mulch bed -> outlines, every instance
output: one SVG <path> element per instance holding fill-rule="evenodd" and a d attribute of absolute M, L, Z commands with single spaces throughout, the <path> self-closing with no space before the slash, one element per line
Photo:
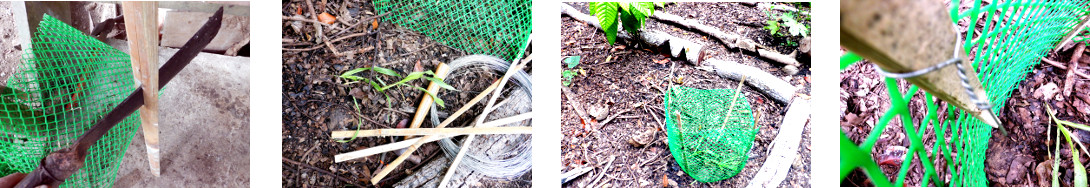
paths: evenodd
<path fill-rule="evenodd" d="M 604 34 L 591 26 L 562 15 L 562 43 L 561 56 L 582 56 L 582 62 L 575 68 L 585 70 L 587 74 L 574 77 L 569 87 L 571 96 L 562 96 L 562 161 L 564 172 L 582 166 L 594 166 L 598 168 L 564 185 L 581 187 L 588 186 L 600 176 L 598 187 L 640 187 L 659 186 L 673 182 L 683 187 L 744 187 L 760 167 L 770 148 L 769 144 L 778 132 L 778 126 L 786 110 L 783 104 L 778 104 L 760 92 L 748 87 L 742 89 L 758 117 L 757 124 L 761 128 L 745 168 L 739 175 L 723 181 L 708 183 L 696 182 L 682 171 L 668 151 L 662 123 L 663 92 L 671 86 L 686 86 L 705 89 L 720 88 L 735 88 L 738 83 L 698 68 L 679 59 L 673 59 L 653 50 L 631 47 L 634 45 L 619 39 L 617 45 L 611 46 L 606 42 Z M 726 31 L 739 33 L 760 43 L 788 53 L 795 48 L 781 45 L 764 29 L 738 24 L 745 22 L 763 22 L 765 15 L 760 9 L 734 3 L 679 3 L 668 5 L 660 11 L 698 20 Z M 798 75 L 786 75 L 780 70 L 783 65 L 771 62 L 734 50 L 728 50 L 722 43 L 703 34 L 647 18 L 647 28 L 661 31 L 707 45 L 709 59 L 729 60 L 763 69 L 803 88 L 798 92 L 808 96 L 810 83 L 806 79 L 810 74 L 807 62 Z M 810 163 L 809 125 L 804 131 L 799 157 L 793 164 L 791 173 L 781 186 L 792 187 L 809 187 Z M 596 112 L 603 108 L 605 116 L 616 116 L 613 121 L 596 126 L 584 125 L 571 105 L 579 105 L 583 108 Z M 629 140 L 639 135 L 649 135 L 653 141 L 642 147 L 630 145 Z M 585 13 L 588 3 L 568 3 Z M 611 165 L 605 166 L 615 156 Z"/>

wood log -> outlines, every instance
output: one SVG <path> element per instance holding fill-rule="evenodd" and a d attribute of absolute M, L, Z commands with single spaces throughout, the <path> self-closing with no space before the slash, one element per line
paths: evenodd
<path fill-rule="evenodd" d="M 331 133 L 332 138 L 337 139 L 341 138 L 362 137 L 389 136 L 409 136 L 432 135 L 455 135 L 478 134 L 528 134 L 532 133 L 532 127 L 477 127 L 475 128 L 416 128 L 394 129 L 381 129 L 352 131 L 335 131 Z"/>
<path fill-rule="evenodd" d="M 744 75 L 747 84 L 767 95 L 774 100 L 782 104 L 788 104 L 798 89 L 789 83 L 777 77 L 755 67 L 739 64 L 735 62 L 712 59 L 704 62 L 712 67 L 717 74 L 724 77 L 736 80 L 742 79 Z"/>
<path fill-rule="evenodd" d="M 778 187 L 787 176 L 794 162 L 798 158 L 799 152 L 798 152 L 803 131 L 810 121 L 811 115 L 811 106 L 809 100 L 798 99 L 792 102 L 779 127 L 779 131 L 773 142 L 773 147 L 759 170 L 750 181 L 746 188 L 774 187 Z"/>

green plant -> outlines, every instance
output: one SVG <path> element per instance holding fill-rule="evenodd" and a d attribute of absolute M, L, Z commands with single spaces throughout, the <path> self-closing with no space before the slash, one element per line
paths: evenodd
<path fill-rule="evenodd" d="M 633 35 L 638 35 L 638 30 L 643 27 L 646 19 L 654 14 L 655 3 L 649 2 L 590 2 L 589 7 L 589 12 L 597 17 L 606 35 L 608 43 L 612 46 L 615 42 L 618 30 L 618 18 L 624 26 L 625 31 Z"/>
<path fill-rule="evenodd" d="M 769 14 L 769 20 L 766 21 L 767 24 L 764 28 L 769 30 L 771 35 L 778 36 L 807 36 L 809 32 L 809 26 L 799 21 L 804 18 L 808 20 L 808 18 L 796 16 L 800 14 L 790 12 L 786 12 L 778 15 L 772 15 L 771 10 L 767 10 L 766 13 Z"/>
<path fill-rule="evenodd" d="M 1079 150 L 1073 142 L 1071 138 L 1071 132 L 1065 127 L 1070 127 L 1090 131 L 1090 126 L 1089 126 L 1068 121 L 1060 120 L 1056 118 L 1051 109 L 1050 105 L 1046 105 L 1046 109 L 1052 120 L 1056 123 L 1058 132 L 1057 132 L 1055 154 L 1053 157 L 1053 172 L 1052 185 L 1055 187 L 1059 186 L 1059 154 L 1060 138 L 1061 132 L 1067 144 L 1071 149 L 1071 153 L 1074 171 L 1074 187 L 1085 187 L 1088 185 L 1087 180 L 1087 175 L 1085 166 L 1081 162 L 1079 158 L 1080 157 Z M 1086 148 L 1080 140 L 1076 139 L 1075 142 L 1081 147 L 1083 152 L 1088 152 Z"/>
<path fill-rule="evenodd" d="M 347 71 L 340 75 L 339 77 L 343 79 L 350 80 L 345 85 L 356 83 L 363 81 L 368 83 L 374 89 L 378 92 L 381 93 L 389 100 L 389 95 L 385 93 L 386 90 L 398 86 L 406 86 L 423 91 L 431 97 L 440 107 L 444 107 L 444 101 L 436 96 L 434 93 L 429 92 L 424 88 L 407 84 L 406 83 L 413 80 L 423 79 L 431 81 L 441 88 L 451 90 L 458 90 L 439 79 L 434 77 L 435 75 L 433 71 L 417 72 L 413 72 L 407 75 L 400 80 L 392 84 L 387 84 L 382 80 L 377 78 L 371 79 L 354 75 L 361 72 L 370 70 L 387 76 L 402 77 L 397 72 L 389 69 L 374 66 L 372 67 L 359 68 Z"/>
<path fill-rule="evenodd" d="M 562 78 L 563 78 L 562 82 L 564 86 L 569 86 L 573 78 L 581 74 L 585 74 L 585 70 L 581 69 L 574 69 L 579 63 L 581 59 L 581 56 L 567 56 L 563 61 L 567 68 L 562 71 Z"/>

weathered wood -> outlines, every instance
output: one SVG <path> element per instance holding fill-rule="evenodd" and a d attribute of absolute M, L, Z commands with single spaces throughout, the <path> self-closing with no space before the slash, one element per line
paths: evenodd
<path fill-rule="evenodd" d="M 886 71 L 894 73 L 905 73 L 920 70 L 940 63 L 952 58 L 957 47 L 955 43 L 959 40 L 947 8 L 941 2 L 929 1 L 887 1 L 845 0 L 840 3 L 841 31 L 841 45 L 876 64 Z M 956 66 L 951 65 L 923 75 L 905 79 L 933 95 L 969 113 L 995 128 L 998 124 L 989 109 L 979 109 L 971 100 L 961 83 Z M 977 77 L 977 72 L 972 68 L 970 63 L 965 63 L 966 74 L 976 96 L 987 96 Z M 964 62 L 969 62 L 965 53 L 959 50 L 957 55 Z"/>
<path fill-rule="evenodd" d="M 421 99 L 412 122 L 408 128 L 419 128 L 421 124 L 425 119 L 431 108 L 434 100 L 430 94 L 424 94 Z M 435 73 L 435 78 L 440 80 L 444 80 L 449 71 L 449 66 L 445 63 L 438 63 Z M 438 92 L 440 88 L 435 82 L 431 82 L 427 88 L 427 92 L 429 93 L 438 95 Z"/>
<path fill-rule="evenodd" d="M 532 133 L 532 127 L 477 127 L 473 128 L 415 128 L 393 129 L 381 129 L 367 130 L 353 131 L 333 131 L 330 135 L 335 139 L 357 137 L 393 136 L 408 136 L 431 135 L 455 135 L 478 134 L 528 134 Z"/>
<path fill-rule="evenodd" d="M 719 75 L 730 79 L 739 80 L 745 77 L 747 84 L 767 95 L 774 100 L 782 104 L 788 104 L 796 92 L 797 88 L 789 83 L 756 67 L 749 66 L 730 61 L 724 61 L 716 59 L 711 59 L 704 62 L 715 70 L 712 70 Z"/>
<path fill-rule="evenodd" d="M 158 46 L 159 42 L 157 26 L 157 2 L 122 2 L 123 14 L 126 20 L 125 25 L 129 42 L 132 67 L 134 75 L 144 89 L 144 105 L 140 109 L 143 133 L 150 169 L 153 175 L 158 177 L 160 173 L 158 108 L 159 75 L 158 70 Z"/>
<path fill-rule="evenodd" d="M 164 15 L 164 20 L 162 26 L 161 46 L 180 48 L 208 17 L 212 15 L 212 12 L 191 12 L 169 11 Z M 250 17 L 231 15 L 224 15 L 222 28 L 218 31 L 219 35 L 202 51 L 229 54 L 236 54 L 238 49 L 231 48 L 240 48 L 249 42 L 250 36 Z"/>
<path fill-rule="evenodd" d="M 778 187 L 787 176 L 794 162 L 799 154 L 798 150 L 804 129 L 809 124 L 811 117 L 811 105 L 809 100 L 798 99 L 793 101 L 784 117 L 782 122 L 779 127 L 779 131 L 773 142 L 773 147 L 759 170 L 750 181 L 746 188 L 774 187 Z"/>
<path fill-rule="evenodd" d="M 663 12 L 657 12 L 651 16 L 658 20 L 670 22 L 691 29 L 705 33 L 719 40 L 731 48 L 739 48 L 754 53 L 756 53 L 762 57 L 787 65 L 799 66 L 801 63 L 791 56 L 770 50 L 762 49 L 751 39 L 745 38 L 737 34 L 724 32 L 717 28 L 703 24 L 698 21 L 683 18 L 683 17 Z"/>

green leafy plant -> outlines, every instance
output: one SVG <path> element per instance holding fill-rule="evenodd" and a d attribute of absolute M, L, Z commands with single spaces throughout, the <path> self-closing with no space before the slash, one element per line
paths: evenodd
<path fill-rule="evenodd" d="M 564 86 L 570 86 L 574 77 L 581 74 L 585 74 L 585 70 L 581 69 L 574 69 L 579 63 L 581 59 L 581 56 L 569 56 L 564 58 L 563 62 L 567 68 L 562 71 L 562 82 Z"/>
<path fill-rule="evenodd" d="M 788 12 L 777 15 L 771 16 L 770 15 L 770 19 L 766 21 L 767 24 L 764 28 L 769 30 L 771 35 L 778 36 L 807 36 L 809 32 L 809 26 L 806 25 L 799 21 L 795 13 Z"/>
<path fill-rule="evenodd" d="M 590 2 L 589 7 L 589 12 L 597 17 L 599 22 L 605 33 L 609 44 L 614 45 L 618 30 L 618 19 L 624 26 L 624 30 L 633 35 L 639 35 L 638 30 L 645 26 L 644 25 L 646 18 L 652 16 L 654 12 L 655 3 L 649 2 Z"/>
<path fill-rule="evenodd" d="M 1058 159 L 1060 150 L 1059 146 L 1061 145 L 1059 137 L 1062 135 L 1067 144 L 1070 148 L 1073 163 L 1074 179 L 1074 187 L 1088 187 L 1086 167 L 1081 163 L 1079 151 L 1075 144 L 1078 143 L 1084 153 L 1089 152 L 1080 140 L 1076 139 L 1075 138 L 1074 144 L 1071 138 L 1071 132 L 1066 128 L 1069 127 L 1090 131 L 1090 126 L 1057 119 L 1051 109 L 1050 105 L 1046 105 L 1046 109 L 1052 120 L 1056 123 L 1058 132 L 1056 138 L 1056 143 L 1055 154 L 1053 158 L 1053 171 L 1052 184 L 1055 188 L 1059 186 L 1059 170 L 1060 164 Z"/>
<path fill-rule="evenodd" d="M 407 84 L 407 82 L 414 80 L 423 79 L 430 81 L 443 89 L 453 90 L 458 91 L 454 88 L 440 79 L 434 77 L 435 75 L 433 71 L 417 72 L 410 73 L 398 81 L 391 84 L 386 84 L 386 82 L 377 78 L 372 79 L 364 77 L 356 76 L 357 73 L 363 72 L 368 70 L 389 76 L 398 77 L 403 77 L 395 71 L 389 69 L 378 67 L 364 67 L 346 71 L 338 77 L 351 81 L 346 83 L 346 85 L 361 82 L 366 82 L 376 91 L 383 94 L 389 101 L 390 96 L 384 92 L 387 90 L 399 86 L 406 86 L 423 91 L 431 97 L 440 107 L 444 107 L 444 101 L 436 96 L 434 93 L 429 92 L 424 88 Z"/>

